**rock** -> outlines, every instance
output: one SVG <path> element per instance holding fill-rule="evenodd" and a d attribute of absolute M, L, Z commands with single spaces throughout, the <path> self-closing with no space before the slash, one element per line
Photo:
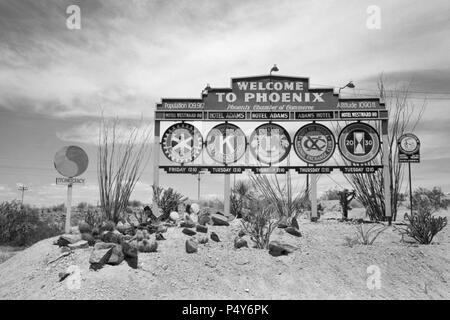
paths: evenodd
<path fill-rule="evenodd" d="M 81 239 L 87 241 L 89 246 L 93 246 L 95 243 L 95 239 L 91 233 L 82 233 L 81 235 Z"/>
<path fill-rule="evenodd" d="M 99 238 L 100 237 L 100 233 L 99 228 L 95 227 L 94 227 L 92 231 L 92 234 L 95 239 Z"/>
<path fill-rule="evenodd" d="M 108 243 L 114 243 L 121 244 L 123 240 L 123 235 L 119 233 L 117 233 L 113 231 L 108 231 L 102 235 L 102 241 Z"/>
<path fill-rule="evenodd" d="M 202 236 L 198 239 L 198 243 L 200 244 L 204 244 L 208 243 L 208 237 L 206 236 Z"/>
<path fill-rule="evenodd" d="M 163 233 L 167 232 L 167 228 L 168 230 L 167 226 L 161 225 L 160 224 L 157 228 L 156 232 L 159 233 Z"/>
<path fill-rule="evenodd" d="M 297 237 L 301 237 L 302 236 L 299 230 L 293 227 L 288 227 L 284 229 L 286 230 L 285 231 L 290 234 Z"/>
<path fill-rule="evenodd" d="M 187 228 L 193 228 L 195 227 L 195 223 L 193 221 L 189 220 L 188 221 L 184 221 L 180 223 L 180 227 Z"/>
<path fill-rule="evenodd" d="M 115 247 L 115 244 L 113 243 L 97 242 L 94 246 L 94 250 L 100 250 L 109 249 Z"/>
<path fill-rule="evenodd" d="M 299 225 L 297 220 L 294 216 L 291 221 L 291 227 L 292 227 L 298 230 L 299 229 Z"/>
<path fill-rule="evenodd" d="M 73 250 L 80 249 L 88 248 L 89 246 L 89 245 L 88 241 L 82 240 L 79 241 L 73 244 L 69 244 L 68 247 Z"/>
<path fill-rule="evenodd" d="M 195 214 L 196 216 L 199 213 L 200 209 L 199 205 L 196 203 L 192 203 L 194 204 L 191 204 L 190 208 L 191 212 Z"/>
<path fill-rule="evenodd" d="M 234 247 L 237 249 L 239 249 L 243 247 L 248 247 L 247 241 L 246 240 L 241 238 L 242 237 L 236 237 L 234 240 Z"/>
<path fill-rule="evenodd" d="M 242 237 L 246 235 L 246 232 L 244 230 L 240 230 L 238 234 L 239 237 Z"/>
<path fill-rule="evenodd" d="M 229 223 L 226 217 L 220 214 L 214 213 L 216 214 L 212 214 L 211 217 L 213 224 L 217 226 L 229 226 Z"/>
<path fill-rule="evenodd" d="M 185 227 L 182 231 L 183 233 L 189 236 L 192 236 L 196 234 L 196 232 L 190 229 L 186 228 Z"/>
<path fill-rule="evenodd" d="M 116 226 L 114 222 L 112 221 L 108 221 L 104 222 L 100 229 L 101 234 L 104 231 L 111 231 L 111 232 L 115 230 L 115 226 Z"/>
<path fill-rule="evenodd" d="M 198 224 L 203 225 L 203 226 L 207 224 L 212 224 L 211 217 L 210 207 L 206 207 L 201 209 L 198 215 Z"/>
<path fill-rule="evenodd" d="M 197 232 L 206 233 L 208 232 L 208 228 L 202 225 L 198 225 L 197 224 L 196 229 Z"/>
<path fill-rule="evenodd" d="M 107 264 L 112 265 L 118 265 L 124 260 L 124 256 L 122 246 L 118 244 L 114 244 L 114 245 L 112 248 L 112 250 L 111 255 L 107 263 Z"/>
<path fill-rule="evenodd" d="M 158 233 L 155 235 L 155 238 L 157 241 L 166 240 L 162 234 Z"/>
<path fill-rule="evenodd" d="M 127 228 L 126 228 L 124 223 L 121 221 L 119 221 L 116 226 L 117 231 L 118 231 L 123 234 L 125 234 L 127 230 Z"/>
<path fill-rule="evenodd" d="M 144 239 L 138 243 L 138 248 L 139 252 L 156 252 L 157 250 L 158 245 L 156 241 L 154 240 L 150 240 Z"/>
<path fill-rule="evenodd" d="M 78 227 L 79 231 L 81 234 L 86 233 L 92 233 L 92 228 L 89 224 L 85 222 L 81 222 Z"/>
<path fill-rule="evenodd" d="M 173 211 L 172 211 L 169 216 L 170 220 L 175 221 L 177 221 L 180 217 L 178 213 L 179 212 Z"/>
<path fill-rule="evenodd" d="M 79 230 L 78 226 L 74 226 L 70 228 L 69 234 L 75 235 L 80 234 L 80 230 Z"/>
<path fill-rule="evenodd" d="M 58 274 L 59 278 L 59 282 L 61 282 L 66 279 L 70 274 L 71 276 L 71 273 L 67 272 L 61 272 Z"/>
<path fill-rule="evenodd" d="M 187 239 L 185 244 L 186 248 L 186 252 L 189 253 L 194 253 L 198 251 L 198 244 L 196 240 L 192 238 L 191 239 Z"/>
<path fill-rule="evenodd" d="M 106 262 L 108 261 L 111 256 L 113 248 L 108 248 L 110 249 L 105 249 L 93 250 L 89 259 L 89 263 L 91 264 L 90 269 L 97 270 L 103 267 Z"/>
<path fill-rule="evenodd" d="M 132 214 L 130 214 L 127 219 L 130 225 L 133 227 L 137 228 L 139 225 L 140 224 L 137 218 Z"/>
<path fill-rule="evenodd" d="M 122 251 L 124 255 L 124 258 L 127 263 L 131 268 L 136 269 L 137 269 L 138 265 L 138 252 L 137 247 L 127 242 L 123 242 L 122 247 Z"/>
<path fill-rule="evenodd" d="M 293 252 L 296 248 L 287 244 L 279 242 L 280 241 L 271 241 L 269 244 L 269 254 L 273 255 L 271 256 L 276 256 L 287 255 Z"/>
<path fill-rule="evenodd" d="M 126 241 L 130 241 L 133 237 L 130 235 L 124 235 L 124 236 L 123 240 Z"/>
<path fill-rule="evenodd" d="M 215 232 L 211 232 L 210 237 L 213 241 L 218 242 L 220 242 L 220 238 L 218 236 Z"/>
<path fill-rule="evenodd" d="M 56 243 L 57 245 L 61 247 L 64 246 L 68 246 L 69 244 L 73 244 L 81 240 L 81 236 L 79 235 L 64 234 L 59 237 Z"/>
<path fill-rule="evenodd" d="M 143 230 L 137 230 L 135 235 L 137 240 L 138 241 L 142 241 L 144 239 L 144 235 Z"/>

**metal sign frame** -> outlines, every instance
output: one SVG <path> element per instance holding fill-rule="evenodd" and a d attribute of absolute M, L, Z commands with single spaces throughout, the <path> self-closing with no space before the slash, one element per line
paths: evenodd
<path fill-rule="evenodd" d="M 251 170 L 256 173 L 284 173 L 291 169 L 300 174 L 309 174 L 313 175 L 327 173 L 337 168 L 344 173 L 373 173 L 383 168 L 385 198 L 390 200 L 390 177 L 388 169 L 389 150 L 388 143 L 382 143 L 388 140 L 388 113 L 383 102 L 378 98 L 342 98 L 334 92 L 334 88 L 309 88 L 309 78 L 285 76 L 264 75 L 262 76 L 232 78 L 230 88 L 205 88 L 200 98 L 164 98 L 156 106 L 155 114 L 154 169 L 154 185 L 159 186 L 159 169 L 172 174 L 196 174 L 203 170 L 216 174 L 225 174 L 225 211 L 229 210 L 229 192 L 229 178 L 230 174 L 242 173 L 246 170 Z M 282 122 L 311 123 L 329 121 L 366 121 L 381 121 L 381 135 L 376 131 L 379 143 L 377 153 L 383 148 L 381 165 L 354 162 L 353 166 L 333 166 L 319 165 L 328 161 L 331 156 L 324 161 L 306 166 L 279 166 L 272 162 L 267 162 L 257 166 L 244 166 L 223 164 L 214 166 L 180 164 L 175 166 L 159 166 L 160 142 L 160 122 L 217 122 L 221 123 L 236 122 L 260 122 L 274 125 Z M 385 212 L 390 222 L 391 214 L 391 206 L 390 201 L 385 201 Z M 313 195 L 312 204 L 312 216 L 317 216 L 317 202 Z M 290 152 L 292 152 L 293 139 L 288 135 Z M 252 134 L 249 138 L 246 147 L 251 153 L 250 142 Z M 154 200 L 155 210 L 158 209 Z"/>

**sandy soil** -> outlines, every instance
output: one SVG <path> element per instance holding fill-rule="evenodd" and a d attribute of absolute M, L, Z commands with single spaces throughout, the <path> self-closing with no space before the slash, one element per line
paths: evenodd
<path fill-rule="evenodd" d="M 118 266 L 106 266 L 98 271 L 90 271 L 88 260 L 92 248 L 78 250 L 57 262 L 46 265 L 49 261 L 61 254 L 60 248 L 52 244 L 54 239 L 44 240 L 19 253 L 0 265 L 0 299 L 450 299 L 450 228 L 446 227 L 432 245 L 413 245 L 400 242 L 401 236 L 391 227 L 382 234 L 372 246 L 358 245 L 351 247 L 345 244 L 344 238 L 354 236 L 355 228 L 352 224 L 339 222 L 333 219 L 340 216 L 336 213 L 327 213 L 315 224 L 304 218 L 298 218 L 303 237 L 297 238 L 285 233 L 282 229 L 276 229 L 272 240 L 280 240 L 298 247 L 297 251 L 288 256 L 272 257 L 267 251 L 250 248 L 234 249 L 233 240 L 239 229 L 239 221 L 233 221 L 230 227 L 209 227 L 209 231 L 215 231 L 223 241 L 219 243 L 210 241 L 205 245 L 199 245 L 199 253 L 189 254 L 185 253 L 185 241 L 187 236 L 181 233 L 181 228 L 170 228 L 164 235 L 167 240 L 159 241 L 158 253 L 139 253 L 139 269 L 132 269 L 124 262 Z M 67 279 L 59 283 L 58 273 L 66 271 L 73 264 L 81 269 L 81 289 L 69 289 Z M 367 285 L 368 273 L 367 268 L 372 265 L 377 266 L 381 272 L 381 289 L 369 289 Z M 354 216 L 359 214 L 356 209 L 351 211 Z"/>

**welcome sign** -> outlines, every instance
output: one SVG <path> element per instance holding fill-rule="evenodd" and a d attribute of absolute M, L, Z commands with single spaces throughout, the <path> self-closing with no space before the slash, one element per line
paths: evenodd
<path fill-rule="evenodd" d="M 236 78 L 231 79 L 231 88 L 207 88 L 200 99 L 163 99 L 157 106 L 156 119 L 177 120 L 183 119 L 190 120 L 203 120 L 218 121 L 222 120 L 247 121 L 281 120 L 279 121 L 306 120 L 371 119 L 387 119 L 387 112 L 383 103 L 377 98 L 351 99 L 344 99 L 335 94 L 333 88 L 310 88 L 309 78 L 267 75 L 263 76 Z"/>

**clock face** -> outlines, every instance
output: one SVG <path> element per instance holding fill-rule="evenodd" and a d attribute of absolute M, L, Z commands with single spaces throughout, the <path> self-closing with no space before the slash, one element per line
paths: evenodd
<path fill-rule="evenodd" d="M 401 145 L 404 150 L 410 152 L 414 151 L 415 150 L 417 146 L 417 142 L 414 138 L 410 137 L 407 137 L 401 141 Z"/>
<path fill-rule="evenodd" d="M 399 147 L 402 152 L 408 154 L 412 154 L 418 151 L 419 147 L 419 141 L 417 137 L 411 134 L 406 134 L 401 137 L 400 138 L 399 143 Z"/>

